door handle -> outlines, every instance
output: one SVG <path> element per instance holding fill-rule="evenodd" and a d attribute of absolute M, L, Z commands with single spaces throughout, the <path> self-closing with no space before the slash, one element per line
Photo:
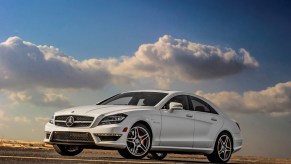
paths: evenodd
<path fill-rule="evenodd" d="M 191 114 L 186 114 L 186 117 L 193 117 L 193 115 Z"/>
<path fill-rule="evenodd" d="M 217 119 L 213 117 L 210 119 L 213 121 L 217 121 Z"/>

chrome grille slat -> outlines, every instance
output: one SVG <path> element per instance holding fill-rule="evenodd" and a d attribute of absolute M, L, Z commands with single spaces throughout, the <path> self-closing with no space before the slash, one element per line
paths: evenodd
<path fill-rule="evenodd" d="M 71 116 L 74 117 L 74 124 L 71 126 L 70 127 L 89 127 L 92 123 L 94 119 L 94 117 L 87 116 L 71 115 L 61 115 L 59 116 L 55 116 L 55 125 L 57 126 L 68 127 L 66 124 L 66 122 L 67 118 Z"/>
<path fill-rule="evenodd" d="M 91 123 L 93 121 L 76 121 L 73 123 Z"/>

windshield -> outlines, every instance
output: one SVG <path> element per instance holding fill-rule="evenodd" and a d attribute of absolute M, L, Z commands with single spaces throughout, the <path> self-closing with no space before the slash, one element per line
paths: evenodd
<path fill-rule="evenodd" d="M 119 94 L 101 102 L 97 105 L 127 105 L 144 106 L 154 106 L 164 98 L 167 94 L 168 93 L 150 92 L 128 92 L 130 93 L 125 93 Z"/>

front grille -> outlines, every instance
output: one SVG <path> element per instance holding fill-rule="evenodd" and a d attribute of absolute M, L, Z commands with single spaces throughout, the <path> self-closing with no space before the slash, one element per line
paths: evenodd
<path fill-rule="evenodd" d="M 94 119 L 94 117 L 85 116 L 68 115 L 64 115 L 60 116 L 56 116 L 55 119 L 55 125 L 58 126 L 67 127 L 89 127 L 92 123 Z M 68 125 L 66 122 L 69 117 L 71 117 L 72 116 L 74 119 L 74 123 L 69 126 Z"/>
<path fill-rule="evenodd" d="M 94 141 L 90 133 L 86 132 L 65 132 L 55 131 L 54 133 L 53 131 L 52 137 L 52 141 L 59 142 L 80 142 L 85 143 L 90 142 L 88 143 L 93 143 Z"/>

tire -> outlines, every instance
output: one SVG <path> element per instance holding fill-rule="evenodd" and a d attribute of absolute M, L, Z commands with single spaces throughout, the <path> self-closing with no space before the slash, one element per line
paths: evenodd
<path fill-rule="evenodd" d="M 218 137 L 215 144 L 214 150 L 211 154 L 207 155 L 208 160 L 213 163 L 226 163 L 230 160 L 232 153 L 233 147 L 231 138 L 229 134 L 224 132 L 218 136 Z"/>
<path fill-rule="evenodd" d="M 63 156 L 73 156 L 77 155 L 83 151 L 83 147 L 78 146 L 64 145 L 53 145 L 54 148 L 57 153 Z"/>
<path fill-rule="evenodd" d="M 147 155 L 147 156 L 149 159 L 162 160 L 167 156 L 167 153 L 155 152 L 149 152 Z"/>
<path fill-rule="evenodd" d="M 126 140 L 127 147 L 124 149 L 117 150 L 122 157 L 132 159 L 141 159 L 147 155 L 151 147 L 151 135 L 150 130 L 144 125 L 139 123 L 137 124 L 136 124 L 130 129 L 128 134 L 127 137 L 127 142 Z"/>

